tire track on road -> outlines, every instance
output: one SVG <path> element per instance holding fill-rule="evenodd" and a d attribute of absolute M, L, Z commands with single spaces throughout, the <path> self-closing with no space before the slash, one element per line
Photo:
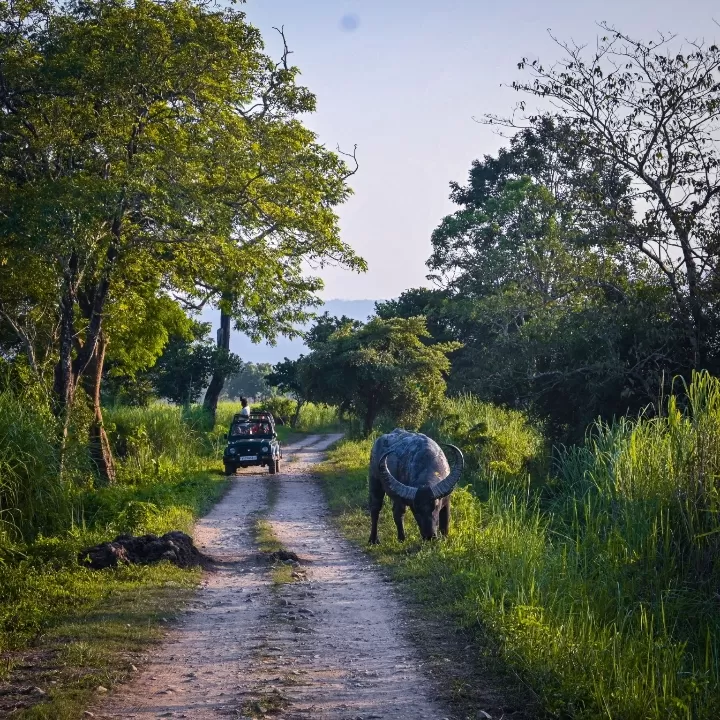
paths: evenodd
<path fill-rule="evenodd" d="M 403 608 L 364 555 L 350 546 L 330 523 L 329 511 L 311 469 L 340 435 L 312 435 L 286 448 L 280 475 L 271 476 L 248 469 L 237 476 L 229 493 L 195 528 L 195 543 L 219 562 L 216 572 L 207 573 L 195 600 L 138 676 L 91 709 L 99 719 L 135 718 L 142 720 L 173 717 L 200 720 L 270 716 L 290 720 L 325 718 L 336 720 L 441 720 L 452 716 L 432 699 L 431 681 L 424 674 L 418 650 L 405 638 Z M 259 555 L 253 534 L 254 520 L 263 515 L 282 544 L 306 560 L 294 583 L 273 585 L 268 563 Z M 275 482 L 277 502 L 268 508 L 268 491 Z"/>

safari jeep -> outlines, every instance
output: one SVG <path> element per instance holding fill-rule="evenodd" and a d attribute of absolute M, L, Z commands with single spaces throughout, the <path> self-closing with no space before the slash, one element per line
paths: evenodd
<path fill-rule="evenodd" d="M 271 475 L 279 472 L 280 460 L 283 455 L 278 441 L 273 418 L 270 413 L 251 413 L 249 420 L 239 415 L 234 416 L 227 438 L 227 446 L 224 451 L 223 458 L 225 473 L 229 475 L 235 473 L 238 467 L 245 468 L 251 466 L 267 466 Z"/>

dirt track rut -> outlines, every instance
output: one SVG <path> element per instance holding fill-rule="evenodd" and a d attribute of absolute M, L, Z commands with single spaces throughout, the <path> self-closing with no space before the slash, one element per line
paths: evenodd
<path fill-rule="evenodd" d="M 131 683 L 124 685 L 93 710 L 96 718 L 184 718 L 202 720 L 267 716 L 287 720 L 326 718 L 336 720 L 441 720 L 452 715 L 432 698 L 432 681 L 423 673 L 421 656 L 405 637 L 402 609 L 391 590 L 361 553 L 349 546 L 330 523 L 325 501 L 310 472 L 337 435 L 311 436 L 287 448 L 281 473 L 273 478 L 249 469 L 240 472 L 225 499 L 195 527 L 195 542 L 219 562 L 219 570 L 206 575 L 196 599 L 151 660 Z M 274 586 L 266 563 L 259 559 L 253 535 L 253 522 L 262 513 L 284 546 L 298 554 L 304 561 L 296 582 Z M 276 483 L 276 501 L 268 508 L 270 483 Z"/>

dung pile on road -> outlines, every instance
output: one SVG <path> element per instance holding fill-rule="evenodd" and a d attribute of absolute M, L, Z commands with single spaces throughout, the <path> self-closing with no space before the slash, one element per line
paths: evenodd
<path fill-rule="evenodd" d="M 282 549 L 268 554 L 268 559 L 274 562 L 280 561 L 281 562 L 302 562 L 301 558 L 295 553 L 291 551 Z"/>
<path fill-rule="evenodd" d="M 92 569 L 102 569 L 124 564 L 148 564 L 164 561 L 168 561 L 182 568 L 200 566 L 207 567 L 211 561 L 195 547 L 191 536 L 179 531 L 171 531 L 160 537 L 150 534 L 140 536 L 120 535 L 110 542 L 105 542 L 83 550 L 78 555 L 78 559 L 81 564 Z"/>

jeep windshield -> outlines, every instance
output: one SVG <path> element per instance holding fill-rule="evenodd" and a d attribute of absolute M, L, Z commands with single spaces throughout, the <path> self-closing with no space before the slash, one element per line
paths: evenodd
<path fill-rule="evenodd" d="M 272 437 L 273 433 L 270 423 L 266 422 L 260 422 L 251 420 L 249 421 L 233 423 L 230 432 L 230 439 Z"/>

